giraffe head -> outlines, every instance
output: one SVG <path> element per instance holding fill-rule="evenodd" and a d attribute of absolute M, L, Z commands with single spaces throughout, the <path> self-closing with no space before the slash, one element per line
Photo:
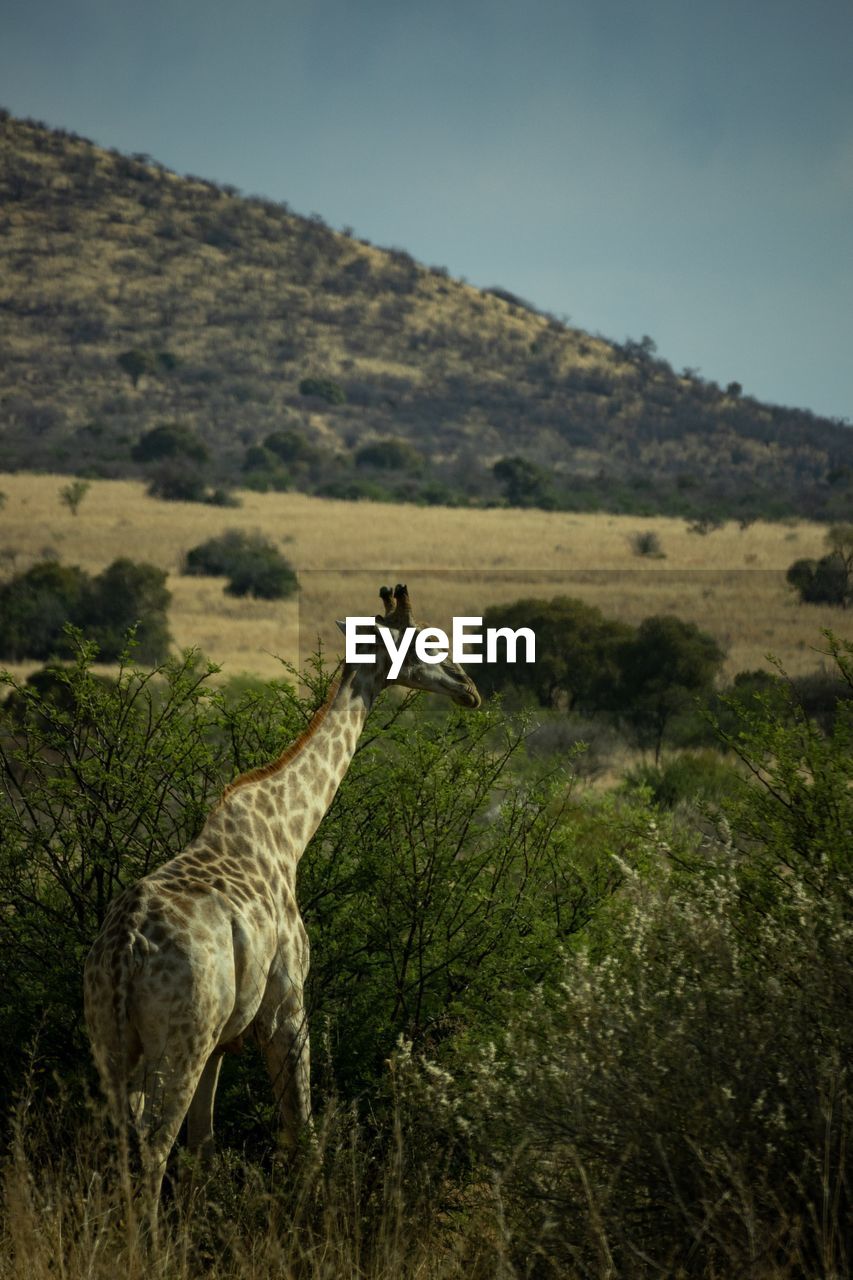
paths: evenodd
<path fill-rule="evenodd" d="M 460 665 L 447 658 L 440 662 L 425 663 L 416 653 L 415 642 L 419 628 L 413 618 L 407 587 L 399 583 L 393 591 L 388 587 L 382 587 L 379 593 L 384 605 L 384 615 L 375 615 L 376 629 L 387 628 L 391 633 L 395 647 L 399 646 L 407 630 L 410 634 L 408 647 L 398 673 L 390 677 L 391 659 L 387 646 L 377 637 L 375 662 L 364 668 L 372 674 L 376 692 L 388 684 L 394 684 L 409 688 L 442 694 L 449 697 L 460 706 L 473 709 L 480 705 L 481 699 L 474 683 Z M 338 626 L 345 631 L 345 624 L 339 622 Z"/>

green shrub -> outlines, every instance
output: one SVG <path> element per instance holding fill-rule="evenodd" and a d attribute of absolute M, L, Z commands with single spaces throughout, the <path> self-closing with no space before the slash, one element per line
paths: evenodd
<path fill-rule="evenodd" d="M 82 622 L 86 635 L 96 643 L 102 658 L 108 661 L 117 660 L 126 647 L 128 630 L 134 629 L 134 655 L 139 662 L 154 663 L 162 661 L 168 652 L 171 640 L 167 622 L 167 613 L 171 598 L 166 582 L 166 572 L 153 565 L 133 562 L 126 557 L 115 561 L 93 580 L 86 593 Z"/>
<path fill-rule="evenodd" d="M 261 471 L 276 468 L 279 464 L 279 460 L 268 448 L 258 445 L 251 445 L 246 449 L 242 466 L 243 471 Z"/>
<path fill-rule="evenodd" d="M 708 699 L 724 656 L 716 641 L 693 624 L 672 616 L 659 615 L 645 619 L 620 649 L 618 656 L 620 678 L 617 699 L 620 719 L 631 728 L 640 746 L 653 748 L 658 761 L 666 732 L 672 721 L 700 696 Z"/>
<path fill-rule="evenodd" d="M 170 462 L 158 465 L 148 485 L 147 492 L 150 496 L 166 501 L 207 502 L 208 489 L 204 478 L 194 464 L 185 459 L 176 458 Z"/>
<path fill-rule="evenodd" d="M 104 681 L 91 671 L 95 647 L 81 644 L 73 666 L 55 669 L 49 678 L 20 684 L 5 675 L 0 681 L 12 694 L 0 712 L 0 763 L 5 785 L 0 791 L 0 946 L 14 978 L 0 1002 L 0 1091 L 10 1101 L 21 1086 L 27 1050 L 38 1035 L 40 1056 L 71 1080 L 89 1071 L 90 1054 L 83 1035 L 81 975 L 83 960 L 113 895 L 190 840 L 221 782 L 221 755 L 210 738 L 212 695 L 205 682 L 208 671 L 187 659 L 154 672 L 123 666 L 115 681 Z"/>
<path fill-rule="evenodd" d="M 618 658 L 622 647 L 634 633 L 626 624 L 606 619 L 599 609 L 574 598 L 560 596 L 550 600 L 530 599 L 488 608 L 484 615 L 484 627 L 489 628 L 532 629 L 536 638 L 536 663 L 517 663 L 512 666 L 503 661 L 484 665 L 478 670 L 478 683 L 485 692 L 512 683 L 517 688 L 530 689 L 545 708 L 565 701 L 570 711 L 594 714 L 610 708 L 619 675 Z"/>
<path fill-rule="evenodd" d="M 289 464 L 296 463 L 309 463 L 317 460 L 321 451 L 299 431 L 291 429 L 282 429 L 269 434 L 264 440 L 263 444 L 265 448 L 273 453 L 279 460 Z"/>
<path fill-rule="evenodd" d="M 98 644 L 103 661 L 116 661 L 126 648 L 129 629 L 134 628 L 137 656 L 146 663 L 163 660 L 170 643 L 166 614 L 170 600 L 165 572 L 153 566 L 119 559 L 93 579 L 77 566 L 62 566 L 52 561 L 42 562 L 0 587 L 0 655 L 10 660 L 47 659 L 67 652 L 66 623 L 78 628 Z"/>
<path fill-rule="evenodd" d="M 849 1016 L 851 930 L 839 904 L 804 890 L 800 920 L 763 919 L 748 945 L 738 931 L 739 891 L 733 876 L 719 865 L 706 881 L 654 886 L 631 880 L 620 911 L 618 939 L 599 964 L 583 953 L 569 957 L 559 986 L 523 997 L 507 1013 L 507 1028 L 492 1041 L 433 1067 L 414 1097 L 413 1128 L 425 1148 L 463 1149 L 480 1179 L 488 1169 L 501 1190 L 511 1261 L 519 1268 L 535 1249 L 547 1275 L 713 1276 L 780 1275 L 805 1278 L 845 1274 L 849 1084 L 845 1067 L 853 1050 Z M 776 1265 L 767 1272 L 757 1262 L 771 1257 Z"/>
<path fill-rule="evenodd" d="M 204 501 L 209 505 L 223 508 L 234 509 L 240 507 L 242 503 L 241 499 L 229 489 L 222 487 L 215 487 L 206 494 Z"/>
<path fill-rule="evenodd" d="M 145 463 L 160 461 L 164 459 L 186 459 L 196 463 L 206 462 L 209 456 L 209 451 L 203 440 L 190 428 L 178 423 L 169 423 L 159 425 L 145 433 L 133 448 L 130 454 L 135 461 Z"/>
<path fill-rule="evenodd" d="M 152 352 L 139 349 L 130 349 L 120 354 L 116 359 L 119 368 L 130 377 L 133 386 L 137 387 L 140 377 L 146 374 L 153 373 L 156 369 L 156 362 Z"/>
<path fill-rule="evenodd" d="M 671 829 L 649 825 L 648 838 L 657 854 L 643 875 L 629 875 L 620 894 L 598 911 L 582 948 L 569 953 L 561 979 L 507 1002 L 505 1031 L 487 1040 L 462 1035 L 431 1064 L 420 1066 L 404 1050 L 396 1067 L 407 1076 L 412 1140 L 424 1150 L 456 1152 L 455 1169 L 469 1171 L 467 1207 L 474 1213 L 487 1174 L 499 1186 L 510 1266 L 536 1255 L 546 1275 L 710 1276 L 769 1275 L 801 1280 L 847 1274 L 850 1197 L 850 1062 L 853 1058 L 850 886 L 853 816 L 853 703 L 847 702 L 828 737 L 792 702 L 784 719 L 761 694 L 743 714 L 733 745 L 748 767 L 750 782 L 720 799 L 723 814 L 717 838 L 689 856 L 671 847 Z M 853 646 L 832 643 L 840 679 L 853 690 Z"/>
<path fill-rule="evenodd" d="M 625 877 L 608 852 L 616 839 L 624 867 L 637 864 L 645 820 L 611 805 L 588 812 L 573 805 L 563 777 L 533 777 L 517 790 L 509 784 L 524 735 L 503 725 L 500 712 L 458 713 L 423 721 L 399 702 L 379 702 L 318 839 L 300 865 L 299 898 L 312 941 L 310 1002 L 313 1027 L 328 1029 L 333 1079 L 348 1098 L 369 1087 L 376 1106 L 386 1058 L 400 1034 L 433 1045 L 466 1021 L 496 1027 L 503 1016 L 492 995 L 508 981 L 529 986 L 559 969 L 562 951 Z M 9 784 L 0 797 L 0 940 L 12 979 L 0 1004 L 0 1076 L 12 1085 L 30 1039 L 41 1025 L 41 1061 L 75 1079 L 89 1057 L 81 1038 L 80 977 L 83 956 L 112 895 L 174 853 L 195 834 L 225 779 L 274 757 L 301 729 L 329 686 L 323 670 L 304 674 L 311 693 L 303 700 L 289 684 L 253 682 L 214 692 L 207 680 L 212 671 L 187 656 L 152 673 L 123 667 L 114 682 L 99 681 L 90 670 L 94 650 L 81 647 L 75 666 L 57 671 L 48 688 L 4 679 L 15 699 L 0 715 L 0 765 Z M 239 1089 L 234 1112 L 244 1118 L 246 1105 Z M 258 1065 L 250 1058 L 245 1070 L 253 1080 Z M 234 1136 L 247 1140 L 243 1118 Z M 228 1132 L 227 1080 L 223 1121 Z"/>
<path fill-rule="evenodd" d="M 723 760 L 718 752 L 708 750 L 701 752 L 684 752 L 661 764 L 637 766 L 627 774 L 625 780 L 629 789 L 640 787 L 647 790 L 653 803 L 661 807 L 672 809 L 682 802 L 719 804 L 724 798 L 731 796 L 739 781 L 738 776 L 729 763 Z"/>
<path fill-rule="evenodd" d="M 389 489 L 372 480 L 354 476 L 341 476 L 322 483 L 316 489 L 316 496 L 345 501 L 355 501 L 364 500 L 380 502 L 390 502 L 395 500 L 394 495 Z"/>
<path fill-rule="evenodd" d="M 332 404 L 343 404 L 346 400 L 346 394 L 342 387 L 331 379 L 317 378 L 304 378 L 299 384 L 300 395 L 318 397 Z"/>
<path fill-rule="evenodd" d="M 798 592 L 803 603 L 827 604 L 846 607 L 853 596 L 850 567 L 840 553 L 832 552 L 818 560 L 800 559 L 790 566 L 786 574 L 787 580 Z"/>
<path fill-rule="evenodd" d="M 550 477 L 542 468 L 520 456 L 500 458 L 492 467 L 493 476 L 503 487 L 505 501 L 512 507 L 538 507 L 552 510 L 557 504 L 551 489 Z"/>
<path fill-rule="evenodd" d="M 369 443 L 358 450 L 355 456 L 356 465 L 364 467 L 374 467 L 381 470 L 418 470 L 422 467 L 424 459 L 420 452 L 407 441 L 392 438 Z"/>
<path fill-rule="evenodd" d="M 661 546 L 659 536 L 655 531 L 636 531 L 630 535 L 629 539 L 634 555 L 651 558 L 666 558 Z"/>
<path fill-rule="evenodd" d="M 295 592 L 298 585 L 296 575 L 289 563 L 267 539 L 238 530 L 230 530 L 193 548 L 186 555 L 183 572 L 190 575 L 224 576 L 230 579 L 225 589 L 230 594 L 240 596 L 251 595 L 267 599 L 287 598 Z"/>
<path fill-rule="evenodd" d="M 88 575 L 77 566 L 63 566 L 55 561 L 42 561 L 0 586 L 0 656 L 11 661 L 51 658 L 64 649 L 63 628 L 67 622 L 77 622 L 82 619 L 86 589 L 89 582 Z"/>

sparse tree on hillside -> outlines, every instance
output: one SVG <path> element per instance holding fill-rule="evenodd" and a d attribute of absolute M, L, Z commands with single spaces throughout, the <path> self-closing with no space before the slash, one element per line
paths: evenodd
<path fill-rule="evenodd" d="M 156 367 L 153 353 L 139 349 L 131 349 L 120 354 L 117 358 L 117 363 L 123 372 L 129 376 L 134 388 L 138 387 L 139 379 L 146 374 L 153 373 Z"/>
<path fill-rule="evenodd" d="M 174 353 L 167 351 L 156 352 L 144 349 L 134 348 L 120 354 L 117 358 L 117 364 L 131 379 L 132 384 L 135 389 L 141 377 L 145 375 L 158 373 L 169 373 L 175 370 L 179 363 L 179 359 Z"/>
<path fill-rule="evenodd" d="M 371 442 L 359 449 L 354 458 L 358 466 L 370 466 L 385 470 L 418 470 L 423 464 L 423 457 L 417 449 L 407 441 L 393 438 Z"/>
<path fill-rule="evenodd" d="M 132 449 L 131 455 L 134 461 L 145 463 L 161 461 L 165 459 L 184 458 L 196 463 L 205 463 L 210 455 L 207 446 L 194 430 L 180 423 L 163 423 L 146 432 Z"/>
<path fill-rule="evenodd" d="M 343 404 L 347 399 L 345 391 L 339 384 L 328 378 L 305 378 L 300 382 L 299 387 L 300 394 L 304 396 L 313 396 L 324 400 L 331 404 Z"/>
<path fill-rule="evenodd" d="M 545 472 L 535 464 L 520 456 L 500 458 L 492 467 L 493 475 L 503 485 L 505 499 L 511 507 L 531 507 L 554 508 L 555 501 L 550 489 L 549 479 Z"/>
<path fill-rule="evenodd" d="M 79 506 L 91 487 L 90 482 L 78 479 L 60 489 L 60 499 L 69 509 L 72 515 L 76 516 Z"/>

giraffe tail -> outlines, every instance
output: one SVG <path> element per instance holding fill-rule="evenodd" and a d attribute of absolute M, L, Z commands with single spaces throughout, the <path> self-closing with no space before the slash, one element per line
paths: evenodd
<path fill-rule="evenodd" d="M 108 918 L 87 959 L 84 979 L 86 1019 L 96 1065 L 112 1116 L 118 1128 L 124 1128 L 130 1115 L 129 1106 L 130 1080 L 134 1059 L 139 1055 L 130 1013 L 130 1001 L 133 979 L 141 970 L 152 947 L 140 929 L 145 914 L 143 902 L 138 898 L 118 928 Z"/>

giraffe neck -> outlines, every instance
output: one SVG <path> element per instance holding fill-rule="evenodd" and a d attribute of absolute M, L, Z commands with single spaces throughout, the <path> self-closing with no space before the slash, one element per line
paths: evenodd
<path fill-rule="evenodd" d="M 266 815 L 272 842 L 289 863 L 297 862 L 331 804 L 351 761 L 366 719 L 377 692 L 371 669 L 348 666 L 326 702 L 317 712 L 303 735 L 275 761 L 239 779 L 225 790 L 224 802 L 234 811 L 245 805 Z"/>

